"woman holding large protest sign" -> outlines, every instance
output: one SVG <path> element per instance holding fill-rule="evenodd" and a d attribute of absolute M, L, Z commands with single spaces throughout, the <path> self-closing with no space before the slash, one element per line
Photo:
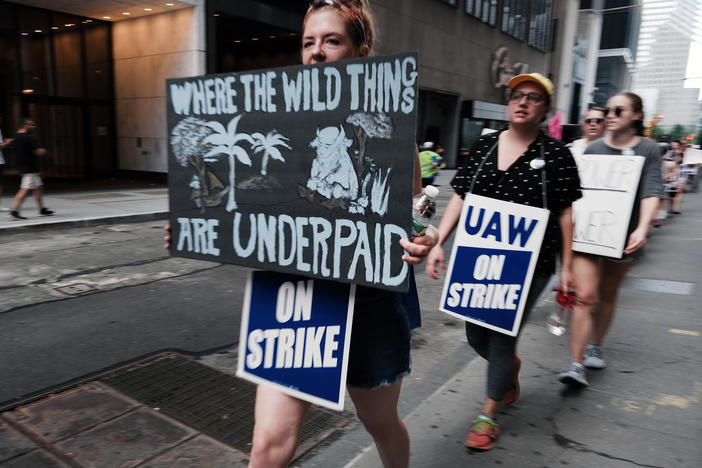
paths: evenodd
<path fill-rule="evenodd" d="M 572 228 L 572 203 L 580 197 L 579 180 L 576 164 L 569 150 L 559 141 L 544 135 L 539 128 L 549 112 L 553 86 L 550 80 L 538 73 L 516 75 L 509 82 L 510 92 L 507 111 L 509 122 L 508 129 L 480 137 L 471 149 L 468 157 L 451 182 L 455 192 L 448 204 L 439 226 L 441 242 L 428 255 L 426 270 L 431 277 L 438 279 L 436 263 L 445 271 L 443 243 L 456 226 L 464 204 L 464 197 L 471 194 L 515 204 L 549 209 L 550 213 L 521 320 L 523 324 L 532 306 L 554 272 L 556 253 L 561 252 L 560 288 L 567 291 L 571 285 L 570 272 Z M 465 443 L 470 449 L 485 450 L 492 448 L 500 431 L 496 419 L 501 403 L 511 404 L 519 395 L 518 373 L 522 360 L 515 354 L 517 337 L 466 321 L 466 334 L 470 345 L 484 358 L 488 360 L 487 393 L 480 416 L 476 419 Z M 488 233 L 489 226 L 482 235 L 495 238 L 500 235 L 499 230 Z"/>
<path fill-rule="evenodd" d="M 409 435 L 397 411 L 402 378 L 410 372 L 410 330 L 400 305 L 401 296 L 396 293 L 359 286 L 356 290 L 355 305 L 347 381 L 347 387 L 356 409 L 359 418 L 373 437 L 384 465 L 402 467 L 409 465 Z M 358 0 L 316 0 L 311 2 L 304 21 L 302 39 L 302 64 L 314 64 L 367 56 L 370 52 L 373 40 L 373 27 L 367 2 Z M 286 466 L 294 455 L 304 417 L 311 403 L 284 394 L 272 387 L 260 385 L 257 390 L 254 432 L 250 463 L 252 467 Z M 432 227 L 428 235 L 410 242 L 404 239 L 399 242 L 408 253 L 402 257 L 408 264 L 420 263 L 438 239 L 438 231 Z M 415 149 L 414 192 L 419 193 L 421 187 L 418 157 Z"/>
<path fill-rule="evenodd" d="M 628 238 L 623 251 L 624 256 L 621 260 L 592 254 L 576 252 L 573 259 L 573 276 L 576 287 L 576 302 L 571 322 L 570 335 L 570 364 L 559 376 L 560 381 L 569 385 L 588 386 L 583 367 L 602 369 L 606 367 L 601 348 L 602 342 L 612 322 L 619 288 L 634 257 L 640 254 L 652 222 L 658 212 L 659 202 L 663 195 L 660 152 L 656 143 L 643 137 L 643 106 L 641 98 L 634 93 L 624 92 L 611 97 L 607 104 L 605 125 L 608 135 L 588 145 L 584 154 L 611 155 L 636 155 L 645 157 L 627 233 Z M 598 305 L 593 318 L 593 311 L 596 301 Z"/>

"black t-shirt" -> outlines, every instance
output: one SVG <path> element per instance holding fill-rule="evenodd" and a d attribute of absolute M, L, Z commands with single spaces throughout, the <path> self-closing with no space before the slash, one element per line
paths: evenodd
<path fill-rule="evenodd" d="M 506 171 L 499 171 L 497 161 L 498 147 L 496 143 L 501 132 L 496 132 L 480 137 L 475 143 L 451 183 L 456 193 L 462 197 L 468 192 L 475 173 L 486 154 L 494 147 L 477 176 L 473 190 L 474 194 L 510 202 L 543 208 L 542 170 L 530 167 L 531 160 L 541 158 L 543 146 L 544 169 L 546 176 L 546 198 L 550 216 L 535 271 L 536 274 L 549 274 L 555 271 L 555 257 L 561 248 L 561 231 L 558 218 L 562 210 L 572 205 L 574 201 L 581 197 L 580 184 L 576 163 L 571 154 L 562 142 L 541 134 L 529 146 L 526 152 L 519 157 Z"/>
<path fill-rule="evenodd" d="M 12 143 L 14 149 L 16 154 L 19 172 L 23 174 L 34 173 L 39 173 L 39 162 L 35 152 L 38 146 L 36 138 L 32 134 L 26 133 L 17 133 Z"/>

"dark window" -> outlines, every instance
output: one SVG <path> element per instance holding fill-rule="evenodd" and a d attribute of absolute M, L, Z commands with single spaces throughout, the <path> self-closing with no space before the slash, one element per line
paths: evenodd
<path fill-rule="evenodd" d="M 494 26 L 496 25 L 497 11 L 497 0 L 466 0 L 466 12 L 483 22 Z"/>
<path fill-rule="evenodd" d="M 549 46 L 552 5 L 552 0 L 533 0 L 529 26 L 529 37 L 528 44 L 542 51 L 547 51 Z"/>
<path fill-rule="evenodd" d="M 111 46 L 109 25 L 102 23 L 91 23 L 84 28 L 85 42 L 85 61 L 87 85 L 90 98 L 99 99 L 110 99 L 112 95 L 111 66 L 111 54 L 110 50 Z"/>
<path fill-rule="evenodd" d="M 502 31 L 520 40 L 525 41 L 526 39 L 526 31 L 528 4 L 528 0 L 504 0 L 503 5 L 502 27 Z"/>
<path fill-rule="evenodd" d="M 22 87 L 25 93 L 33 93 L 46 95 L 52 92 L 50 81 L 51 58 L 50 49 L 50 40 L 48 16 L 44 11 L 27 8 L 20 8 L 19 40 L 22 69 Z"/>
<path fill-rule="evenodd" d="M 66 97 L 83 97 L 84 82 L 83 83 L 80 23 L 80 18 L 67 15 L 54 14 L 52 24 L 52 31 L 54 48 L 55 66 L 56 95 Z"/>

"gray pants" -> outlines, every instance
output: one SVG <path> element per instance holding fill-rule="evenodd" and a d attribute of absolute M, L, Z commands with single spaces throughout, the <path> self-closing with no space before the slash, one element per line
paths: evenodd
<path fill-rule="evenodd" d="M 482 357 L 488 361 L 487 390 L 487 396 L 496 401 L 501 401 L 512 386 L 514 375 L 516 343 L 518 336 L 514 337 L 481 326 L 466 322 L 465 326 L 467 339 L 471 347 Z M 549 281 L 551 275 L 536 275 L 532 278 L 532 282 L 523 313 L 519 330 L 520 334 L 531 310 L 539 296 Z"/>

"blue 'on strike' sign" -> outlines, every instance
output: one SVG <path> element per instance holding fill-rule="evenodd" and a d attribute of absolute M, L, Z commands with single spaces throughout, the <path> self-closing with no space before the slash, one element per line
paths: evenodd
<path fill-rule="evenodd" d="M 252 272 L 247 284 L 242 317 L 237 375 L 258 384 L 267 383 L 292 396 L 333 409 L 343 410 L 344 394 L 351 331 L 355 286 L 343 283 L 307 278 L 289 274 L 265 271 Z"/>
<path fill-rule="evenodd" d="M 467 193 L 458 224 L 447 275 L 443 289 L 440 306 L 441 310 L 457 318 L 513 336 L 517 335 L 550 212 L 545 209 L 503 201 Z"/>
<path fill-rule="evenodd" d="M 497 328 L 507 330 L 513 329 L 520 302 L 525 292 L 523 288 L 529 268 L 532 253 L 527 251 L 517 251 L 464 247 L 457 247 L 454 268 L 450 274 L 448 292 L 443 307 L 447 310 Z"/>

